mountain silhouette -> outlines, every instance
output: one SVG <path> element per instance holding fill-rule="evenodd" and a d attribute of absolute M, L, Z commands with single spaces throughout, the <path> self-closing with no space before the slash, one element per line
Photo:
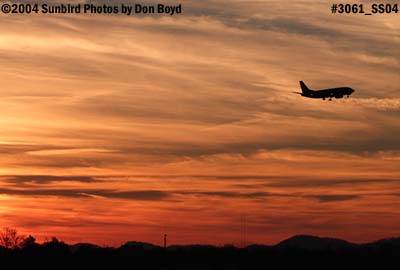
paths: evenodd
<path fill-rule="evenodd" d="M 340 249 L 353 248 L 358 245 L 351 243 L 344 240 L 333 238 L 321 237 L 309 235 L 296 235 L 281 242 L 274 247 L 281 248 L 293 248 L 311 250 L 335 250 Z"/>
<path fill-rule="evenodd" d="M 101 247 L 97 245 L 89 243 L 76 243 L 78 244 L 69 245 L 69 247 L 72 253 L 80 252 L 84 251 L 87 252 L 92 251 L 97 249 L 101 249 Z"/>
<path fill-rule="evenodd" d="M 33 236 L 20 247 L 16 248 L 10 248 L 0 247 L 0 261 L 5 265 L 11 264 L 15 266 L 21 266 L 28 262 L 31 268 L 37 266 L 42 268 L 45 266 L 54 269 L 54 263 L 72 268 L 88 265 L 92 268 L 110 267 L 116 269 L 129 267 L 136 269 L 172 269 L 176 270 L 185 269 L 201 270 L 210 269 L 266 269 L 278 267 L 303 267 L 309 269 L 335 269 L 352 267 L 363 268 L 375 267 L 379 269 L 385 268 L 398 262 L 398 254 L 400 254 L 400 238 L 389 238 L 363 244 L 356 244 L 339 239 L 306 235 L 295 235 L 273 246 L 254 244 L 243 248 L 227 245 L 221 247 L 197 244 L 191 245 L 172 245 L 165 248 L 149 243 L 133 241 L 129 241 L 119 247 L 102 247 L 88 243 L 67 244 L 55 238 L 45 243 L 35 243 Z"/>
<path fill-rule="evenodd" d="M 156 245 L 144 242 L 130 241 L 127 242 L 118 248 L 122 249 L 134 249 L 151 250 L 160 249 L 161 247 Z"/>
<path fill-rule="evenodd" d="M 174 245 L 168 246 L 168 248 L 167 249 L 172 251 L 181 250 L 200 250 L 213 249 L 217 247 L 210 245 L 205 245 L 195 244 L 193 245 Z"/>
<path fill-rule="evenodd" d="M 365 244 L 363 245 L 369 248 L 378 249 L 382 249 L 395 248 L 400 249 L 400 237 L 398 238 L 391 238 L 383 239 L 373 242 Z"/>

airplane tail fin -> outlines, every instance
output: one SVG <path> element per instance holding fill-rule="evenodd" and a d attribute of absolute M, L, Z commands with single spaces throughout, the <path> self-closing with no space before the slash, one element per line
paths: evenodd
<path fill-rule="evenodd" d="M 309 92 L 310 90 L 303 81 L 300 81 L 300 84 L 302 92 L 303 93 Z"/>

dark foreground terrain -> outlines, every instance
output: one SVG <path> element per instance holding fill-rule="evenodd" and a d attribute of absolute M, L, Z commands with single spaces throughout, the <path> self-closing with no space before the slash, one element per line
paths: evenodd
<path fill-rule="evenodd" d="M 237 248 L 232 246 L 218 247 L 197 245 L 189 246 L 170 246 L 166 249 L 146 243 L 134 242 L 128 242 L 118 248 L 101 247 L 90 244 L 81 244 L 69 245 L 54 239 L 41 245 L 34 242 L 26 243 L 23 247 L 14 249 L 0 248 L 0 262 L 4 265 L 16 267 L 20 265 L 27 265 L 31 267 L 51 267 L 55 269 L 68 267 L 72 268 L 91 267 L 105 267 L 113 269 L 274 269 L 278 267 L 304 267 L 317 269 L 334 269 L 348 267 L 375 267 L 379 269 L 391 265 L 398 267 L 398 261 L 400 257 L 400 238 L 387 239 L 367 244 L 355 244 L 337 239 L 308 236 L 296 236 L 283 241 L 275 246 L 251 245 L 245 248 Z"/>

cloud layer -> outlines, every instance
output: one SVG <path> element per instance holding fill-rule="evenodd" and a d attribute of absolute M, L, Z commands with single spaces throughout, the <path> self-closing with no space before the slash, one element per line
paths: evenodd
<path fill-rule="evenodd" d="M 2 129 L 0 140 L 0 218 L 5 226 L 15 226 L 25 233 L 32 233 L 43 239 L 51 234 L 69 241 L 88 241 L 110 244 L 129 239 L 159 242 L 164 231 L 173 236 L 175 243 L 238 243 L 241 216 L 247 216 L 249 240 L 269 243 L 296 233 L 309 233 L 342 237 L 355 241 L 365 241 L 399 234 L 398 206 L 400 147 L 400 88 L 400 23 L 395 15 L 370 16 L 332 15 L 327 1 L 292 1 L 286 4 L 296 8 L 283 8 L 281 1 L 195 0 L 184 2 L 184 14 L 180 16 L 24 16 L 0 16 L 2 28 L 0 35 L 0 122 Z M 313 89 L 348 85 L 356 90 L 352 98 L 327 102 L 304 99 L 291 92 L 299 91 L 298 80 L 304 80 Z"/>

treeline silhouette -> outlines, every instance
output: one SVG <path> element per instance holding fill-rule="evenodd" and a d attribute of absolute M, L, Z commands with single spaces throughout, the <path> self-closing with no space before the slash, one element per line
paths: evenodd
<path fill-rule="evenodd" d="M 303 267 L 319 269 L 334 269 L 346 267 L 376 267 L 380 269 L 386 265 L 397 265 L 400 257 L 400 238 L 387 239 L 365 244 L 355 244 L 339 239 L 300 235 L 292 237 L 273 246 L 259 245 L 251 245 L 241 248 L 230 245 L 220 247 L 205 245 L 189 245 L 183 246 L 175 245 L 165 248 L 144 242 L 128 242 L 118 247 L 101 247 L 93 244 L 83 243 L 71 245 L 60 241 L 55 237 L 39 245 L 33 236 L 23 237 L 18 235 L 16 229 L 4 228 L 0 235 L 0 262 L 4 265 L 11 263 L 15 267 L 22 265 L 59 268 L 64 267 L 102 267 L 138 269 L 265 269 L 279 267 Z"/>

